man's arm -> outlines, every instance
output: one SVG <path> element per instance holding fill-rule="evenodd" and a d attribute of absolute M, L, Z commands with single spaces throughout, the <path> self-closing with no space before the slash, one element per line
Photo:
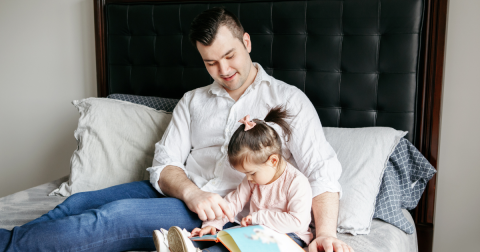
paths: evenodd
<path fill-rule="evenodd" d="M 325 192 L 313 198 L 312 203 L 312 209 L 314 217 L 316 238 L 309 244 L 309 252 L 323 251 L 330 252 L 334 251 L 337 252 L 355 252 L 352 248 L 337 238 L 336 232 L 338 215 L 339 201 L 339 197 L 338 193 Z"/>
<path fill-rule="evenodd" d="M 169 165 L 162 170 L 158 184 L 163 193 L 166 195 L 177 198 L 185 202 L 188 208 L 192 211 L 198 214 L 199 218 L 203 221 L 209 220 L 220 219 L 225 216 L 232 222 L 234 221 L 234 217 L 227 203 L 220 195 L 200 190 L 187 176 L 185 172 L 179 167 Z"/>
<path fill-rule="evenodd" d="M 316 228 L 316 239 L 312 241 L 309 247 L 309 252 L 318 251 L 322 251 L 333 252 L 332 248 L 337 252 L 354 252 L 350 247 L 336 237 L 336 231 L 339 201 L 339 191 L 341 194 L 341 185 L 337 182 L 341 174 L 341 165 L 336 156 L 335 152 L 325 138 L 320 120 L 314 106 L 305 94 L 299 90 L 292 90 L 288 92 L 287 102 L 287 108 L 294 116 L 291 121 L 292 133 L 292 138 L 286 143 L 296 162 L 299 169 L 309 180 L 313 195 L 312 206 Z"/>

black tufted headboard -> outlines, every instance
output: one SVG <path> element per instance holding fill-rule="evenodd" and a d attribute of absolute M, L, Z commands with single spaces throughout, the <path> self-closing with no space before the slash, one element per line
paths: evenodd
<path fill-rule="evenodd" d="M 252 40 L 252 60 L 261 64 L 267 72 L 274 77 L 296 86 L 305 92 L 316 108 L 323 126 L 347 127 L 387 126 L 410 132 L 407 136 L 436 167 L 438 135 L 439 99 L 441 92 L 441 76 L 443 63 L 435 65 L 443 55 L 444 19 L 446 15 L 446 0 L 344 0 L 270 1 L 256 0 L 234 1 L 223 0 L 215 1 L 191 0 L 182 1 L 156 0 L 94 0 L 95 8 L 98 96 L 102 97 L 116 93 L 179 98 L 187 91 L 213 83 L 199 54 L 188 40 L 189 26 L 194 17 L 204 10 L 217 6 L 224 6 L 238 16 Z M 430 198 L 421 200 L 421 211 L 414 215 L 416 222 L 431 225 L 433 218 L 434 181 L 430 181 L 427 191 Z"/>
<path fill-rule="evenodd" d="M 333 127 L 353 127 L 386 126 L 408 131 L 407 139 L 414 141 L 416 120 L 415 114 L 417 103 L 420 35 L 422 24 L 423 1 L 418 0 L 402 1 L 354 0 L 339 1 L 325 0 L 305 1 L 275 1 L 223 2 L 140 4 L 110 4 L 106 6 L 107 54 L 108 93 L 118 93 L 179 98 L 187 91 L 210 84 L 212 81 L 198 52 L 189 42 L 188 37 L 191 20 L 201 12 L 215 6 L 224 6 L 237 15 L 252 39 L 252 60 L 261 64 L 267 72 L 274 77 L 296 86 L 305 92 L 316 108 L 323 125 Z"/>

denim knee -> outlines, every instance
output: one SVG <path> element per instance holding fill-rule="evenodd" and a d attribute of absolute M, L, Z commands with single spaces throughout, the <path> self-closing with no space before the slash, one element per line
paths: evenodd
<path fill-rule="evenodd" d="M 69 214 L 79 214 L 75 212 L 77 211 L 75 210 L 82 210 L 94 208 L 96 206 L 91 206 L 91 200 L 92 200 L 91 196 L 92 192 L 79 192 L 81 193 L 76 193 L 70 196 L 62 203 L 57 206 L 57 208 L 61 208 L 64 211 L 68 211 Z"/>

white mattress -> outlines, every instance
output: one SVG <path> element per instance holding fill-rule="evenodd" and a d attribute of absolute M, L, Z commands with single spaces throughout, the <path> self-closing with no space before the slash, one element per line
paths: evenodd
<path fill-rule="evenodd" d="M 69 177 L 64 177 L 57 180 L 44 184 L 0 198 L 0 228 L 11 229 L 15 226 L 22 225 L 46 213 L 65 200 L 65 197 L 55 196 L 46 196 L 53 190 L 59 186 L 62 182 L 66 181 Z M 417 234 L 408 235 L 399 229 L 389 224 L 379 220 L 375 219 L 372 222 L 371 232 L 367 235 L 359 235 L 355 236 L 344 234 L 338 234 L 339 238 L 348 244 L 357 252 L 418 252 L 417 238 Z M 402 210 L 404 214 L 409 221 L 413 223 L 412 217 L 406 210 Z"/>

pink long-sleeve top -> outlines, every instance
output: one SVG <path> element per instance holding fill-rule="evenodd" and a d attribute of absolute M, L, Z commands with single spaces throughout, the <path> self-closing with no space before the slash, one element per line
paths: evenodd
<path fill-rule="evenodd" d="M 308 244 L 313 237 L 309 227 L 311 220 L 312 192 L 308 179 L 296 168 L 287 162 L 286 168 L 280 177 L 272 183 L 265 185 L 261 185 L 250 183 L 246 176 L 235 190 L 226 195 L 225 199 L 228 203 L 231 210 L 235 216 L 242 211 L 246 203 L 250 200 L 250 213 L 253 225 L 259 224 L 264 225 L 280 233 L 295 233 L 300 238 Z M 212 226 L 220 230 L 229 221 L 225 216 L 222 220 L 204 221 L 202 227 L 208 226 Z"/>

